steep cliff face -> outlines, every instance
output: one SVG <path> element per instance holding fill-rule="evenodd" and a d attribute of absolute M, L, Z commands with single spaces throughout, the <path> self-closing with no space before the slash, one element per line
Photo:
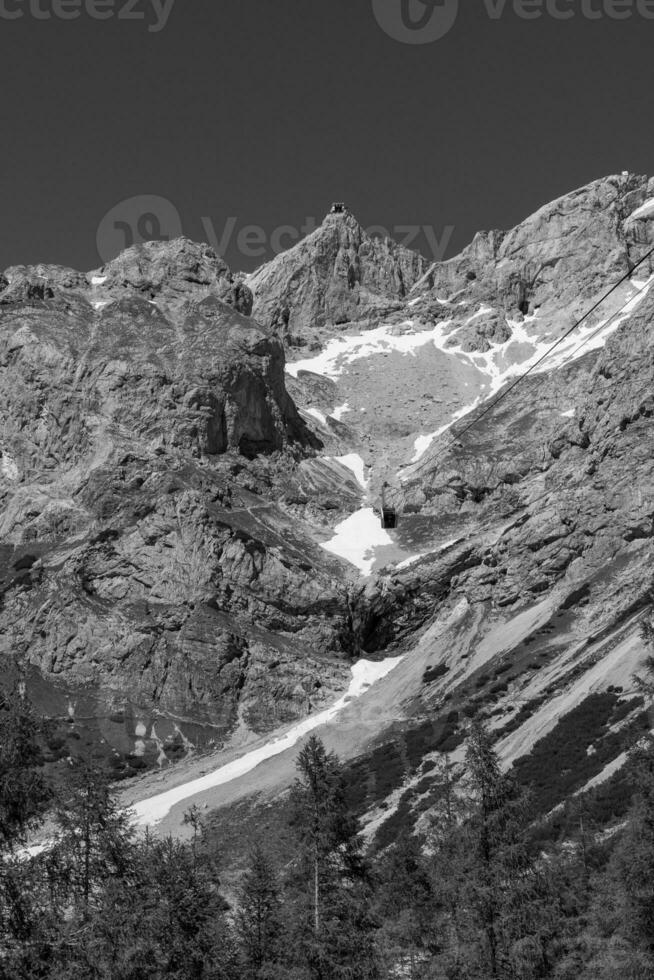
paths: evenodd
<path fill-rule="evenodd" d="M 404 571 L 394 571 L 384 584 L 385 602 L 394 588 L 413 610 L 404 618 L 392 602 L 394 629 L 403 630 L 432 614 L 435 596 L 515 611 L 558 589 L 576 594 L 583 583 L 601 582 L 594 592 L 595 616 L 614 615 L 607 597 L 625 575 L 627 586 L 623 599 L 627 605 L 654 585 L 654 464 L 650 450 L 653 414 L 654 360 L 650 326 L 654 315 L 654 296 L 648 295 L 637 311 L 603 349 L 549 375 L 530 378 L 459 439 L 455 432 L 440 440 L 410 472 L 401 490 L 405 505 L 402 534 L 409 534 L 411 526 L 429 525 L 432 543 L 438 543 L 440 526 L 456 542 L 442 554 L 436 549 Z M 468 426 L 484 409 L 483 403 L 464 420 Z"/>
<path fill-rule="evenodd" d="M 505 249 L 494 261 L 478 258 L 480 274 L 465 290 L 485 290 L 473 300 L 456 292 L 440 301 L 450 314 L 445 344 L 458 356 L 489 372 L 460 418 L 426 440 L 416 458 L 403 469 L 394 495 L 404 514 L 396 536 L 419 553 L 409 568 L 390 571 L 370 586 L 364 644 L 384 646 L 441 614 L 441 605 L 464 601 L 508 622 L 516 612 L 554 593 L 562 603 L 569 592 L 591 607 L 596 623 L 618 621 L 635 600 L 641 603 L 654 582 L 651 567 L 654 526 L 654 471 L 650 452 L 654 358 L 651 329 L 654 312 L 650 261 L 599 310 L 569 344 L 499 401 L 495 399 L 570 325 L 567 302 L 583 293 L 586 310 L 616 281 L 606 274 L 606 261 L 617 280 L 627 271 L 624 242 L 631 242 L 632 229 L 650 218 L 633 218 L 652 190 L 651 180 L 631 177 L 602 180 L 548 207 L 502 238 L 511 245 L 513 270 L 527 268 L 537 241 L 541 244 L 543 260 L 558 250 L 557 272 L 549 285 L 542 285 L 536 314 L 509 313 L 511 271 Z M 485 346 L 468 352 L 460 338 L 504 317 L 510 333 L 483 332 Z M 447 277 L 457 268 L 469 271 L 476 244 L 461 257 L 433 270 L 433 276 Z M 651 246 L 651 237 L 641 229 L 637 234 L 640 258 Z M 583 242 L 598 255 L 599 269 L 582 257 Z M 462 303 L 457 317 L 453 303 Z"/>
<path fill-rule="evenodd" d="M 378 700 L 361 701 L 365 724 L 327 735 L 345 758 L 415 735 L 421 749 L 403 750 L 396 791 L 426 757 L 461 744 L 467 717 L 480 716 L 493 726 L 506 763 L 530 748 L 593 692 L 635 698 L 632 677 L 646 658 L 639 624 L 651 608 L 654 579 L 654 465 L 651 452 L 654 405 L 654 264 L 649 259 L 566 340 L 563 333 L 653 246 L 654 182 L 624 174 L 598 181 L 543 208 L 510 232 L 482 234 L 458 257 L 432 266 L 396 245 L 368 238 L 348 212 L 329 215 L 319 230 L 242 283 L 208 247 L 182 240 L 134 248 L 89 275 L 50 266 L 8 269 L 0 281 L 0 458 L 1 650 L 29 665 L 35 691 L 44 682 L 59 713 L 71 697 L 102 724 L 95 736 L 164 764 L 161 740 L 177 726 L 192 740 L 238 740 L 315 712 L 343 689 L 350 661 L 358 657 L 402 656 Z M 382 485 L 399 524 L 382 530 L 378 514 Z M 596 758 L 614 762 L 624 746 L 617 728 Z M 292 762 L 278 770 L 281 782 L 293 776 Z M 531 366 L 535 371 L 509 392 L 508 387 Z"/>
<path fill-rule="evenodd" d="M 550 204 L 508 233 L 481 234 L 460 257 L 433 266 L 398 309 L 386 311 L 380 325 L 357 322 L 319 353 L 289 364 L 299 408 L 325 416 L 318 430 L 354 439 L 374 481 L 369 500 L 378 502 L 381 479 L 400 519 L 387 544 L 374 547 L 374 572 L 351 598 L 353 624 L 368 655 L 404 655 L 390 685 L 371 697 L 371 711 L 384 718 L 373 738 L 324 730 L 328 743 L 346 757 L 358 757 L 352 776 L 359 805 L 371 812 L 370 834 L 380 830 L 385 843 L 420 819 L 430 802 L 429 773 L 446 750 L 455 764 L 462 756 L 467 719 L 480 716 L 496 734 L 498 751 L 507 765 L 530 753 L 540 740 L 570 732 L 572 713 L 615 702 L 616 715 L 599 718 L 564 779 L 544 765 L 539 799 L 546 811 L 574 793 L 608 780 L 648 724 L 634 675 L 643 672 L 647 650 L 640 627 L 652 610 L 654 581 L 654 472 L 652 467 L 654 267 L 650 259 L 549 355 L 551 346 L 652 248 L 653 184 L 648 178 L 629 175 L 606 178 Z M 537 361 L 536 371 L 509 392 L 509 386 Z"/>
<path fill-rule="evenodd" d="M 80 297 L 55 297 L 42 306 L 7 306 L 2 319 L 3 369 L 2 395 L 9 428 L 4 435 L 4 451 L 13 457 L 20 474 L 82 462 L 89 456 L 106 450 L 110 441 L 134 438 L 172 449 L 176 447 L 197 456 L 218 454 L 234 448 L 247 452 L 278 450 L 290 442 L 311 440 L 284 388 L 282 345 L 218 300 L 205 300 L 174 322 L 150 302 L 134 298 L 119 299 L 95 311 Z M 38 402 L 40 411 L 34 418 L 32 399 Z"/>
<path fill-rule="evenodd" d="M 452 300 L 490 304 L 505 316 L 528 315 L 546 308 L 551 316 L 558 314 L 563 322 L 571 322 L 586 309 L 588 299 L 629 270 L 643 255 L 648 241 L 648 218 L 630 218 L 640 205 L 654 194 L 654 181 L 644 176 L 624 175 L 601 179 L 547 204 L 511 231 L 480 232 L 461 254 L 448 261 L 432 264 L 417 291 L 427 298 L 445 297 Z"/>
<path fill-rule="evenodd" d="M 249 316 L 252 311 L 252 295 L 239 278 L 234 276 L 222 259 L 211 247 L 180 238 L 168 243 L 150 242 L 126 250 L 91 276 L 95 283 L 102 286 L 105 293 L 111 294 L 117 290 L 120 295 L 130 294 L 156 300 L 161 305 L 175 305 L 201 301 L 205 297 L 217 298 L 232 306 L 240 313 Z"/>
<path fill-rule="evenodd" d="M 53 687 L 48 697 L 62 714 L 66 696 L 92 700 L 85 710 L 94 717 L 106 715 L 112 705 L 129 703 L 146 718 L 156 711 L 205 723 L 218 739 L 239 724 L 259 731 L 322 705 L 347 668 L 342 662 L 354 648 L 345 589 L 336 579 L 334 563 L 317 545 L 299 510 L 293 522 L 277 505 L 289 492 L 297 504 L 304 466 L 320 447 L 286 391 L 282 342 L 222 300 L 228 272 L 206 249 L 183 242 L 130 250 L 95 276 L 45 266 L 7 270 L 0 300 L 0 534 L 3 562 L 0 640 L 3 656 L 37 668 Z"/>
<path fill-rule="evenodd" d="M 337 326 L 353 320 L 377 319 L 399 305 L 426 269 L 423 257 L 389 240 L 370 237 L 348 210 L 328 214 L 320 228 L 294 247 L 278 256 L 249 277 L 247 283 L 254 296 L 253 314 L 260 322 L 277 330 L 289 346 L 300 346 L 317 342 L 324 334 L 321 328 Z"/>

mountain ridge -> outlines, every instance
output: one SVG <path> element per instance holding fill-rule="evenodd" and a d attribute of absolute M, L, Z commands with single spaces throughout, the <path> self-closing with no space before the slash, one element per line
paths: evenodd
<path fill-rule="evenodd" d="M 463 719 L 475 714 L 492 722 L 507 761 L 532 744 L 593 691 L 627 685 L 645 654 L 638 625 L 651 606 L 654 505 L 651 461 L 653 272 L 651 259 L 557 354 L 461 438 L 457 436 L 652 246 L 652 179 L 626 175 L 606 177 L 555 201 L 507 233 L 482 233 L 458 257 L 431 265 L 399 246 L 367 237 L 349 212 L 330 214 L 319 230 L 248 277 L 235 276 L 211 248 L 184 240 L 134 247 L 92 274 L 52 267 L 14 267 L 0 279 L 0 370 L 4 370 L 1 543 L 6 562 L 0 611 L 5 661 L 17 656 L 43 706 L 63 716 L 75 702 L 103 722 L 72 722 L 95 748 L 102 737 L 117 776 L 164 764 L 203 746 L 232 751 L 329 705 L 357 658 L 401 658 L 400 664 L 325 735 L 345 759 L 363 758 L 420 719 L 434 731 L 455 713 L 454 740 L 465 737 Z M 401 515 L 397 529 L 380 531 L 377 511 L 383 483 Z M 255 791 L 258 774 L 208 797 L 213 806 Z M 260 780 L 274 794 L 293 771 L 281 756 Z"/>

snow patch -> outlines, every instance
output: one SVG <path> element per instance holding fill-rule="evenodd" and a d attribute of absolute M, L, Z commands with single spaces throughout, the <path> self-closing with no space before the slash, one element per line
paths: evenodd
<path fill-rule="evenodd" d="M 310 415 L 324 425 L 327 425 L 327 420 L 324 414 L 318 410 L 314 408 L 309 408 L 305 410 L 306 414 Z"/>
<path fill-rule="evenodd" d="M 320 544 L 324 550 L 343 558 L 358 568 L 364 576 L 370 575 L 374 562 L 374 549 L 394 543 L 392 539 L 382 526 L 379 516 L 372 508 L 362 508 L 335 527 L 335 535 L 330 541 Z"/>
<path fill-rule="evenodd" d="M 582 794 L 606 781 L 615 773 L 625 765 L 629 757 L 629 753 L 624 751 L 612 760 L 595 776 L 588 780 L 586 784 L 574 793 L 575 796 Z"/>
<path fill-rule="evenodd" d="M 403 569 L 409 567 L 416 562 L 423 558 L 427 556 L 428 553 L 421 553 L 409 557 L 396 565 L 396 569 Z"/>
<path fill-rule="evenodd" d="M 32 859 L 39 856 L 45 852 L 51 849 L 53 843 L 51 840 L 46 842 L 18 849 L 15 853 L 16 858 L 20 861 Z"/>
<path fill-rule="evenodd" d="M 96 286 L 101 286 L 107 281 L 108 277 L 106 276 L 95 276 L 91 278 L 91 285 Z"/>
<path fill-rule="evenodd" d="M 414 445 L 415 452 L 410 462 L 413 463 L 418 462 L 429 448 L 433 441 L 449 429 L 456 422 L 465 416 L 475 408 L 481 400 L 479 396 L 472 404 L 465 406 L 454 414 L 449 422 L 434 432 L 429 434 L 420 436 L 415 440 Z"/>
<path fill-rule="evenodd" d="M 452 349 L 445 349 L 447 337 L 445 329 L 452 321 L 443 321 L 434 326 L 431 330 L 417 331 L 413 329 L 413 321 L 409 320 L 399 325 L 384 325 L 361 334 L 332 338 L 326 345 L 322 352 L 314 357 L 286 364 L 286 371 L 296 379 L 299 371 L 306 371 L 328 377 L 335 378 L 342 374 L 347 365 L 361 358 L 392 352 L 415 355 L 416 350 L 430 343 L 447 353 L 453 353 Z M 402 333 L 398 333 L 398 326 L 405 329 Z"/>
<path fill-rule="evenodd" d="M 552 346 L 553 338 L 538 340 L 530 336 L 525 325 L 536 318 L 535 314 L 523 321 L 507 320 L 512 330 L 512 337 L 501 345 L 496 345 L 485 353 L 466 354 L 459 348 L 449 348 L 445 351 L 466 358 L 479 370 L 488 376 L 488 384 L 484 386 L 484 394 L 478 397 L 475 402 L 456 413 L 448 423 L 432 434 L 418 436 L 414 444 L 415 454 L 410 463 L 415 463 L 423 456 L 434 440 L 480 404 L 497 394 L 507 382 L 522 374 L 544 356 Z M 577 329 L 548 357 L 534 369 L 533 374 L 543 374 L 553 371 L 591 351 L 603 348 L 609 338 L 631 315 L 647 295 L 654 281 L 654 274 L 647 281 L 632 280 L 631 285 L 635 292 L 618 315 L 614 313 L 599 323 L 591 323 Z M 520 357 L 511 363 L 511 348 L 530 350 L 529 357 Z"/>
<path fill-rule="evenodd" d="M 305 735 L 316 728 L 329 722 L 351 701 L 361 696 L 375 683 L 391 672 L 400 662 L 402 657 L 376 662 L 361 660 L 351 667 L 352 678 L 348 690 L 329 708 L 298 723 L 283 735 L 201 777 L 133 805 L 130 809 L 136 824 L 143 825 L 152 825 L 162 820 L 176 804 L 196 795 L 232 781 L 250 772 L 263 762 L 291 748 Z"/>
<path fill-rule="evenodd" d="M 364 490 L 367 489 L 368 484 L 365 478 L 365 465 L 361 457 L 357 454 L 349 454 L 339 457 L 333 457 L 334 461 L 341 464 L 354 473 L 357 481 Z"/>
<path fill-rule="evenodd" d="M 479 310 L 471 316 L 465 321 L 466 325 L 470 323 L 479 317 L 494 312 L 493 308 L 485 304 L 482 304 Z"/>
<path fill-rule="evenodd" d="M 560 415 L 563 418 L 572 418 L 575 416 L 576 412 L 575 407 L 564 412 L 561 412 Z"/>
<path fill-rule="evenodd" d="M 331 417 L 337 421 L 341 420 L 343 415 L 351 411 L 348 401 L 341 406 L 336 407 L 331 413 Z"/>
<path fill-rule="evenodd" d="M 458 538 L 459 539 L 452 539 L 439 546 L 437 549 L 423 553 L 418 554 L 408 557 L 396 565 L 396 569 L 402 569 L 410 566 L 421 559 L 443 551 L 455 544 L 462 539 Z"/>
<path fill-rule="evenodd" d="M 651 198 L 646 201 L 630 215 L 630 219 L 637 219 L 649 217 L 654 214 L 654 198 Z"/>

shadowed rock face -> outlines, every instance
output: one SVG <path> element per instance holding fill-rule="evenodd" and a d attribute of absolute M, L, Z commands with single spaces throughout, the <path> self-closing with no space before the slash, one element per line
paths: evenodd
<path fill-rule="evenodd" d="M 0 306 L 55 298 L 57 294 L 74 292 L 95 305 L 129 297 L 156 300 L 161 309 L 199 304 L 206 298 L 221 300 L 247 317 L 252 312 L 252 295 L 239 277 L 234 276 L 225 263 L 209 245 L 193 242 L 183 237 L 169 242 L 150 242 L 132 246 L 100 269 L 87 274 L 56 265 L 17 266 L 8 268 L 0 277 Z"/>
<path fill-rule="evenodd" d="M 219 299 L 248 317 L 252 311 L 252 295 L 239 279 L 233 275 L 222 259 L 211 247 L 180 238 L 168 243 L 151 242 L 129 248 L 103 267 L 95 274 L 98 279 L 104 279 L 103 286 L 107 291 L 117 290 L 121 293 L 129 292 L 167 305 L 187 302 L 191 299 L 196 302 L 207 296 Z"/>
<path fill-rule="evenodd" d="M 277 330 L 289 346 L 301 346 L 316 341 L 322 334 L 320 328 L 337 326 L 353 320 L 378 319 L 401 303 L 426 269 L 426 262 L 421 256 L 387 239 L 370 238 L 350 212 L 346 211 L 328 214 L 320 228 L 294 247 L 278 256 L 249 277 L 247 283 L 254 295 L 254 316 L 264 324 Z"/>
<path fill-rule="evenodd" d="M 230 273 L 207 248 L 182 242 L 129 250 L 98 273 L 88 276 L 55 267 L 17 268 L 5 272 L 0 314 L 0 536 L 1 560 L 0 646 L 5 657 L 17 656 L 64 690 L 84 691 L 101 705 L 125 703 L 208 722 L 219 737 L 239 722 L 246 728 L 267 729 L 322 705 L 347 671 L 338 661 L 355 650 L 344 587 L 334 579 L 334 563 L 317 547 L 300 516 L 292 523 L 276 503 L 301 485 L 300 464 L 321 446 L 299 415 L 285 387 L 282 342 L 223 300 Z"/>
<path fill-rule="evenodd" d="M 586 300 L 628 271 L 630 262 L 638 261 L 647 248 L 647 220 L 630 221 L 629 216 L 648 198 L 654 195 L 654 180 L 642 176 L 631 175 L 603 178 L 548 204 L 510 231 L 480 232 L 462 253 L 449 261 L 434 263 L 420 288 L 424 293 L 494 303 L 510 315 L 532 313 L 543 305 L 565 310 L 569 317 L 583 307 Z"/>
<path fill-rule="evenodd" d="M 454 603 L 463 600 L 506 619 L 551 593 L 564 598 L 583 591 L 583 621 L 609 624 L 619 620 L 635 601 L 643 603 L 654 582 L 651 563 L 654 534 L 654 460 L 651 453 L 654 377 L 654 294 L 650 291 L 605 345 L 559 368 L 528 378 L 484 417 L 485 402 L 430 447 L 418 464 L 408 469 L 401 496 L 409 514 L 441 522 L 449 538 L 462 537 L 458 545 L 392 577 L 405 612 L 394 611 L 393 627 L 372 617 L 367 626 L 381 644 L 413 622 L 429 622 L 433 599 Z M 521 321 L 515 284 L 531 278 L 530 307 L 539 311 L 531 327 L 553 342 L 572 321 L 570 310 L 584 312 L 652 246 L 650 219 L 631 219 L 632 212 L 654 195 L 653 181 L 633 176 L 602 179 L 547 206 L 510 232 L 479 236 L 461 256 L 431 268 L 425 294 L 428 304 L 437 293 L 462 304 L 464 315 L 451 324 L 452 343 L 483 352 L 507 340 L 505 315 Z M 619 308 L 635 289 L 606 303 L 591 324 Z M 651 258 L 640 268 L 637 279 L 646 281 L 654 270 Z M 469 310 L 478 304 L 495 306 L 470 320 Z M 478 416 L 480 421 L 459 440 L 456 433 Z M 383 602 L 393 602 L 386 582 Z"/>
<path fill-rule="evenodd" d="M 219 300 L 206 300 L 172 320 L 151 302 L 134 297 L 117 300 L 95 312 L 82 298 L 57 295 L 42 305 L 9 307 L 2 319 L 2 397 L 10 428 L 15 423 L 17 446 L 5 429 L 5 446 L 23 474 L 82 461 L 91 453 L 105 452 L 111 436 L 142 440 L 159 449 L 176 448 L 194 456 L 213 455 L 237 448 L 247 454 L 276 451 L 292 441 L 309 444 L 310 438 L 286 392 L 283 378 L 284 360 L 281 344 Z M 32 416 L 30 402 L 36 397 L 44 407 L 37 419 Z M 16 405 L 22 405 L 25 414 L 16 413 Z"/>
<path fill-rule="evenodd" d="M 0 650 L 29 664 L 57 692 L 75 692 L 107 710 L 127 705 L 153 719 L 157 713 L 213 726 L 214 737 L 265 731 L 319 709 L 342 687 L 349 660 L 362 655 L 404 654 L 408 673 L 392 711 L 417 719 L 470 707 L 500 724 L 522 700 L 563 692 L 618 641 L 637 644 L 638 617 L 651 603 L 654 516 L 652 291 L 628 312 L 605 346 L 528 379 L 481 419 L 498 373 L 524 362 L 553 341 L 651 246 L 651 218 L 632 215 L 654 192 L 648 178 L 629 176 L 600 180 L 547 206 L 508 233 L 482 233 L 460 256 L 427 269 L 422 259 L 390 243 L 369 239 L 348 212 L 330 215 L 316 233 L 242 282 L 209 247 L 182 240 L 135 247 L 89 275 L 53 266 L 15 267 L 0 277 Z M 389 493 L 401 516 L 391 544 L 369 580 L 319 547 L 344 515 L 374 503 L 375 487 L 390 479 Z M 325 377 L 313 362 L 285 385 L 284 346 L 313 345 L 347 331 L 352 355 Z M 503 657 L 510 662 L 507 686 L 491 695 L 484 685 Z M 593 327 L 635 295 L 632 281 L 595 316 Z M 367 466 L 368 492 L 340 460 L 356 452 Z M 478 669 L 468 668 L 491 636 L 495 650 Z M 477 408 L 441 435 L 434 435 L 477 399 Z M 514 625 L 533 615 L 533 636 Z M 548 682 L 538 689 L 538 671 L 546 660 Z M 639 270 L 637 282 L 653 274 L 651 261 Z M 416 454 L 416 436 L 427 437 L 424 455 Z M 380 337 L 369 343 L 369 328 L 378 323 Z M 456 436 L 474 417 L 480 420 L 470 432 Z"/>
<path fill-rule="evenodd" d="M 373 626 L 379 642 L 430 619 L 437 599 L 486 607 L 489 614 L 509 616 L 559 589 L 561 602 L 586 584 L 585 599 L 592 594 L 591 615 L 597 624 L 623 614 L 635 599 L 642 600 L 654 583 L 652 560 L 654 541 L 654 457 L 651 451 L 654 379 L 654 350 L 650 333 L 654 315 L 654 296 L 650 296 L 603 349 L 547 376 L 530 378 L 458 442 L 442 440 L 420 463 L 402 488 L 405 504 L 415 500 L 416 514 L 407 514 L 406 525 L 429 514 L 460 542 L 442 555 L 436 555 L 384 581 L 372 604 L 379 604 L 381 593 L 393 609 L 392 628 L 384 613 L 383 627 Z M 401 615 L 394 598 L 405 608 Z"/>

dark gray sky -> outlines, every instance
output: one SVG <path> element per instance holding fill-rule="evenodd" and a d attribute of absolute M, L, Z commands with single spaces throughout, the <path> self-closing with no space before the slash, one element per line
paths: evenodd
<path fill-rule="evenodd" d="M 100 265 L 97 237 L 101 219 L 100 250 L 105 258 L 130 236 L 126 226 L 139 223 L 146 236 L 160 227 L 162 234 L 179 230 L 197 240 L 228 233 L 226 257 L 233 268 L 252 268 L 262 260 L 242 244 L 245 225 L 261 226 L 261 248 L 270 254 L 272 232 L 282 224 L 301 229 L 307 217 L 320 219 L 333 200 L 345 200 L 364 225 L 429 226 L 438 241 L 454 225 L 448 255 L 462 247 L 479 228 L 510 227 L 546 201 L 599 176 L 625 169 L 652 173 L 651 95 L 654 72 L 654 21 L 641 18 L 634 0 L 632 16 L 621 22 L 606 14 L 592 21 L 581 13 L 581 1 L 557 0 L 560 9 L 575 8 L 573 19 L 521 19 L 508 0 L 501 18 L 492 19 L 483 0 L 464 0 L 452 30 L 434 44 L 400 44 L 378 25 L 372 2 L 381 3 L 392 20 L 393 0 L 176 0 L 164 28 L 156 32 L 155 0 L 129 0 L 145 20 L 125 19 L 127 0 L 103 0 L 103 11 L 124 14 L 100 21 L 84 12 L 75 20 L 36 18 L 62 0 L 0 0 L 2 12 L 22 12 L 20 19 L 0 18 L 1 123 L 3 164 L 1 265 L 46 261 L 87 269 Z M 163 197 L 170 206 L 150 201 L 121 205 L 127 198 Z M 610 0 L 585 0 L 595 10 L 609 9 Z M 431 245 L 423 233 L 414 243 L 428 254 Z M 426 9 L 412 0 L 414 16 Z"/>

